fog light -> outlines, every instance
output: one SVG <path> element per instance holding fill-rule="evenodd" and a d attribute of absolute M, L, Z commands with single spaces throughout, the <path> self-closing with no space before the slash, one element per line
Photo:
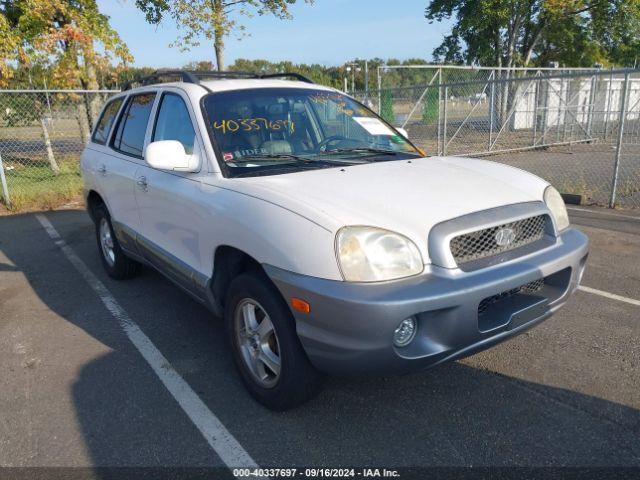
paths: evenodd
<path fill-rule="evenodd" d="M 416 322 L 412 317 L 407 319 L 403 320 L 395 330 L 393 340 L 395 345 L 399 347 L 403 347 L 409 344 L 413 339 L 415 335 L 416 331 Z"/>

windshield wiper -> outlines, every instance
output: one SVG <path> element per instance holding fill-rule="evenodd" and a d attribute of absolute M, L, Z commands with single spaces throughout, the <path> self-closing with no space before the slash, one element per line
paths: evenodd
<path fill-rule="evenodd" d="M 268 163 L 274 160 L 283 159 L 289 159 L 294 160 L 299 163 L 306 163 L 304 164 L 312 163 L 312 161 L 308 159 L 292 154 L 255 154 L 251 155 L 243 156 L 231 163 Z"/>
<path fill-rule="evenodd" d="M 396 155 L 401 152 L 389 150 L 372 148 L 368 147 L 358 147 L 354 148 L 343 148 L 330 150 L 320 153 L 326 155 L 333 154 L 356 153 L 368 153 L 384 155 Z"/>
<path fill-rule="evenodd" d="M 351 165 L 364 162 L 355 162 L 351 160 L 324 159 L 314 160 L 296 155 L 292 154 L 256 154 L 242 157 L 233 163 L 270 163 L 275 159 L 292 159 L 299 163 L 307 165 L 312 164 L 346 164 Z"/>

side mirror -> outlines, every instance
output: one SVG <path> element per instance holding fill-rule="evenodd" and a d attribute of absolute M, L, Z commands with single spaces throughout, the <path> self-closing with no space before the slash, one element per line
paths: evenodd
<path fill-rule="evenodd" d="M 144 156 L 146 161 L 151 167 L 162 170 L 189 172 L 193 172 L 198 170 L 198 158 L 194 155 L 188 155 L 185 151 L 183 144 L 175 140 L 163 140 L 150 143 L 147 147 Z"/>
<path fill-rule="evenodd" d="M 395 129 L 403 136 L 408 139 L 409 138 L 408 133 L 404 128 L 399 127 Z"/>

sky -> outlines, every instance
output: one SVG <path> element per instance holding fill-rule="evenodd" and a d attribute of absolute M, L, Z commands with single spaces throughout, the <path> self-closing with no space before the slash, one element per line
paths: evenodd
<path fill-rule="evenodd" d="M 432 50 L 440 44 L 450 27 L 448 22 L 430 24 L 423 16 L 428 0 L 316 0 L 311 7 L 300 0 L 291 9 L 294 20 L 280 20 L 272 16 L 259 16 L 241 19 L 251 36 L 240 41 L 232 37 L 228 37 L 225 55 L 227 66 L 237 58 L 264 59 L 273 61 L 290 60 L 296 63 L 318 63 L 329 66 L 338 65 L 355 58 L 420 58 L 431 59 Z M 135 0 L 98 0 L 101 12 L 109 15 L 111 24 L 127 44 L 134 56 L 136 66 L 163 67 L 180 67 L 193 60 L 215 60 L 212 46 L 204 44 L 187 52 L 168 46 L 177 38 L 177 29 L 170 17 L 159 26 L 153 26 L 146 23 L 144 16 L 135 6 Z"/>

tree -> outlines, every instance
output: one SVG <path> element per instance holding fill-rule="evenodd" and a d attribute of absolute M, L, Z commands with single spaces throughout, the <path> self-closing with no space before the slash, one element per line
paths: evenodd
<path fill-rule="evenodd" d="M 109 26 L 109 17 L 100 13 L 95 0 L 1 0 L 0 5 L 0 37 L 3 51 L 2 60 L 16 61 L 18 69 L 30 69 L 35 65 L 51 74 L 49 86 L 92 88 L 99 88 L 96 71 L 116 57 L 123 62 L 129 62 L 132 58 L 126 46 L 115 31 Z"/>
<path fill-rule="evenodd" d="M 342 76 L 336 75 L 337 67 L 326 67 L 316 64 L 295 64 L 288 61 L 274 62 L 258 59 L 259 60 L 236 59 L 234 63 L 228 67 L 230 71 L 244 71 L 259 74 L 279 73 L 288 72 L 296 72 L 306 76 L 317 83 L 331 86 L 340 87 Z"/>
<path fill-rule="evenodd" d="M 18 58 L 18 46 L 20 42 L 19 36 L 15 27 L 17 23 L 16 12 L 8 2 L 2 2 L 0 5 L 0 86 L 6 87 L 9 79 L 12 75 L 12 70 L 8 63 Z"/>
<path fill-rule="evenodd" d="M 628 64 L 629 60 L 640 53 L 640 1 L 635 0 L 430 0 L 424 16 L 431 22 L 455 18 L 451 32 L 434 51 L 434 58 L 459 63 L 493 65 L 501 67 L 528 66 L 535 60 L 538 64 L 551 60 L 558 61 L 569 66 L 591 65 L 596 61 L 621 64 Z"/>
<path fill-rule="evenodd" d="M 214 70 L 214 65 L 212 61 L 206 60 L 204 61 L 193 61 L 186 64 L 183 68 L 190 71 L 210 71 Z"/>
<path fill-rule="evenodd" d="M 49 87 L 99 89 L 98 71 L 104 71 L 115 56 L 123 63 L 132 60 L 129 51 L 116 32 L 110 26 L 108 17 L 100 13 L 96 0 L 1 0 L 0 5 L 0 49 L 7 51 L 0 61 L 0 70 L 5 84 L 11 76 L 26 72 L 31 84 L 33 71 L 39 72 Z M 78 115 L 84 138 L 88 138 L 93 118 L 97 117 L 100 101 L 98 96 L 89 97 L 85 95 L 78 104 Z M 13 69 L 9 66 L 10 62 L 16 63 L 17 67 Z"/>
<path fill-rule="evenodd" d="M 244 25 L 239 24 L 236 18 L 242 16 L 250 17 L 254 13 L 261 15 L 270 14 L 280 19 L 290 19 L 289 5 L 295 4 L 297 0 L 136 0 L 136 4 L 145 14 L 148 22 L 154 24 L 160 23 L 165 15 L 169 15 L 176 23 L 181 33 L 180 37 L 170 46 L 177 46 L 182 50 L 188 50 L 192 47 L 200 45 L 201 38 L 213 43 L 215 52 L 217 69 L 221 72 L 224 68 L 224 54 L 226 38 L 232 34 L 237 34 L 240 39 L 247 34 Z M 314 0 L 303 0 L 311 4 Z"/>

